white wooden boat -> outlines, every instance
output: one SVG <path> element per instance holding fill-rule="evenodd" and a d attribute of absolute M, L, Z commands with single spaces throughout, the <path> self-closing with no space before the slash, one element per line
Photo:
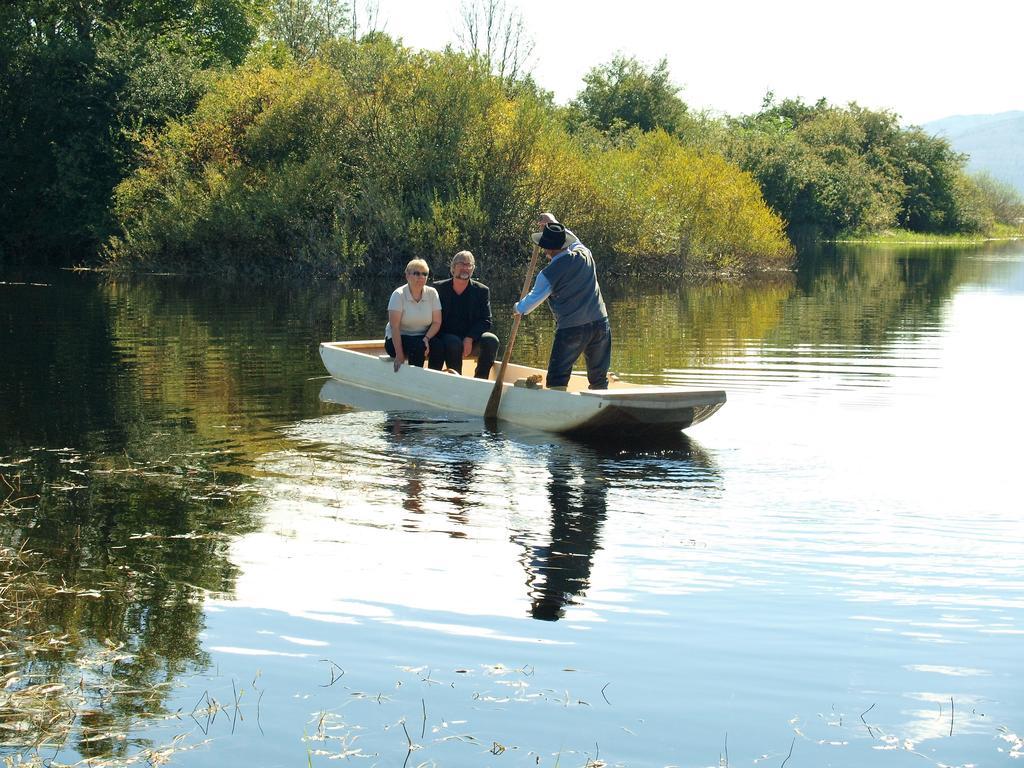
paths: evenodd
<path fill-rule="evenodd" d="M 573 373 L 566 391 L 543 388 L 544 370 L 509 363 L 506 369 L 497 417 L 501 420 L 543 431 L 568 434 L 606 434 L 617 437 L 676 432 L 706 419 L 726 402 L 726 393 L 721 390 L 693 390 L 679 387 L 639 385 L 613 379 L 608 390 L 589 390 L 585 374 Z M 494 378 L 500 363 L 493 367 L 490 381 L 407 365 L 395 372 L 380 340 L 324 342 L 320 346 L 321 359 L 332 377 L 347 384 L 432 407 L 482 417 L 494 386 Z M 463 370 L 473 370 L 475 362 L 467 358 Z M 542 384 L 529 387 L 531 376 Z"/>

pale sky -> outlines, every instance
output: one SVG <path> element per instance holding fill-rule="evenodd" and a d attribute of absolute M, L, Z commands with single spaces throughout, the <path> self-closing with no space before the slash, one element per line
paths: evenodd
<path fill-rule="evenodd" d="M 853 100 L 871 109 L 890 109 L 901 115 L 905 124 L 917 124 L 956 114 L 985 114 L 1024 109 L 1021 53 L 1024 31 L 1023 0 L 861 0 L 842 2 L 827 0 L 704 0 L 697 2 L 658 0 L 505 0 L 522 14 L 536 45 L 532 70 L 540 86 L 554 92 L 558 103 L 568 102 L 582 87 L 582 76 L 594 66 L 608 62 L 616 52 L 636 56 L 649 66 L 666 56 L 674 82 L 682 87 L 681 98 L 693 107 L 736 115 L 758 111 L 766 90 L 773 90 L 778 98 L 801 97 L 810 103 L 822 97 L 841 105 Z M 456 40 L 462 0 L 378 0 L 378 27 L 415 48 L 440 49 Z"/>

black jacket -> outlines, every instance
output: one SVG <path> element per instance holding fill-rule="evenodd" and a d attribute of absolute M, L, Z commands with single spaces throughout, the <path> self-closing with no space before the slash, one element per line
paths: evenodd
<path fill-rule="evenodd" d="M 471 279 L 465 291 L 460 295 L 455 293 L 452 279 L 433 282 L 433 287 L 438 291 L 442 309 L 442 323 L 439 333 L 449 333 L 462 338 L 470 338 L 477 340 L 492 328 L 492 320 L 489 289 L 486 285 Z"/>

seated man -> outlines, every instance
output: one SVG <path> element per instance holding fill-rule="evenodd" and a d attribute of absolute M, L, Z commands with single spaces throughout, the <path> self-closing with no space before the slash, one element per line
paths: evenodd
<path fill-rule="evenodd" d="M 477 357 L 475 377 L 487 379 L 497 354 L 499 342 L 497 336 L 489 332 L 492 322 L 489 287 L 471 278 L 476 264 L 473 254 L 468 251 L 459 251 L 452 259 L 450 270 L 452 278 L 432 284 L 439 294 L 442 310 L 442 323 L 436 339 L 430 344 L 429 365 L 430 369 L 441 370 L 445 364 L 450 370 L 462 374 L 462 359 L 475 353 Z"/>

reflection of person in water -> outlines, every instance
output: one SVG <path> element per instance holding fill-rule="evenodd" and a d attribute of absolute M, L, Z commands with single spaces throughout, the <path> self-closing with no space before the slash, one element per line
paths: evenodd
<path fill-rule="evenodd" d="M 421 500 L 424 484 L 420 474 L 419 462 L 411 461 L 403 461 L 402 465 L 406 472 L 405 497 L 402 503 L 403 508 L 410 512 L 424 514 Z M 409 426 L 401 417 L 395 416 L 385 419 L 385 429 L 397 444 L 402 441 Z"/>
<path fill-rule="evenodd" d="M 434 442 L 440 439 L 433 433 L 436 422 L 390 414 L 385 420 L 384 427 L 394 447 L 405 444 L 402 453 L 407 455 L 400 463 L 405 481 L 402 505 L 405 510 L 421 515 L 425 514 L 424 494 L 431 503 L 431 512 L 447 508 L 447 517 L 454 524 L 447 534 L 452 538 L 467 538 L 466 528 L 469 524 L 468 509 L 479 503 L 474 486 L 475 462 L 464 457 L 449 458 L 454 451 L 445 439 L 438 442 L 442 449 L 442 455 L 433 454 Z M 406 525 L 409 530 L 416 530 L 421 524 L 410 518 Z"/>
<path fill-rule="evenodd" d="M 552 514 L 549 546 L 534 548 L 530 582 L 532 600 L 531 613 L 534 618 L 553 621 L 563 617 L 565 605 L 574 603 L 574 596 L 581 594 L 588 587 L 594 554 L 599 547 L 600 529 L 606 517 L 607 485 L 595 456 L 585 452 L 570 454 L 554 450 L 549 457 L 549 479 L 548 492 Z M 583 460 L 578 469 L 573 466 L 573 458 Z"/>
<path fill-rule="evenodd" d="M 533 618 L 554 621 L 564 616 L 566 605 L 576 605 L 589 587 L 594 558 L 601 545 L 602 528 L 608 513 L 607 496 L 609 487 L 639 490 L 645 486 L 660 491 L 683 488 L 698 495 L 721 492 L 721 476 L 710 455 L 683 433 L 657 441 L 648 440 L 634 447 L 617 440 L 614 444 L 553 446 L 547 456 L 549 477 L 548 490 L 551 511 L 550 542 L 547 546 L 528 545 L 525 562 Z"/>
<path fill-rule="evenodd" d="M 474 462 L 462 459 L 444 463 L 438 467 L 437 479 L 443 483 L 442 488 L 448 492 L 447 501 L 455 508 L 448 511 L 448 518 L 459 527 L 448 533 L 453 538 L 467 538 L 466 532 L 463 527 L 469 525 L 469 518 L 466 512 L 473 502 Z"/>

